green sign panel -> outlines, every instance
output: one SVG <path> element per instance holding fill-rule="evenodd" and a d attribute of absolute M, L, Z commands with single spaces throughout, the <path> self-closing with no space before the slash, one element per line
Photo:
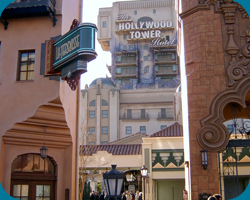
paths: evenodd
<path fill-rule="evenodd" d="M 62 72 L 62 79 L 64 79 L 66 75 L 64 74 L 72 74 L 76 71 L 82 70 L 83 72 L 87 67 L 86 63 L 96 58 L 97 55 L 95 51 L 95 35 L 97 28 L 95 24 L 87 23 L 82 23 L 68 32 L 59 39 L 54 43 L 54 57 L 53 70 L 60 71 Z"/>

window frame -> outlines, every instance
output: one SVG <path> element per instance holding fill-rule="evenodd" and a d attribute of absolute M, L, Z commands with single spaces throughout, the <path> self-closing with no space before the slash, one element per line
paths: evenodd
<path fill-rule="evenodd" d="M 167 125 L 161 125 L 160 129 L 161 127 L 161 130 L 167 128 Z"/>
<path fill-rule="evenodd" d="M 89 104 L 89 106 L 95 106 L 95 100 L 92 100 Z"/>
<path fill-rule="evenodd" d="M 140 133 L 146 134 L 146 126 L 140 126 Z M 144 129 L 144 130 L 143 131 L 143 129 Z"/>
<path fill-rule="evenodd" d="M 94 119 L 95 117 L 95 110 L 90 110 L 89 113 L 89 118 Z M 92 113 L 92 114 L 91 115 L 91 113 Z"/>
<path fill-rule="evenodd" d="M 108 118 L 108 110 L 102 110 L 102 118 Z"/>
<path fill-rule="evenodd" d="M 102 129 L 101 128 L 102 132 L 100 133 L 107 135 L 108 133 L 108 126 L 103 126 L 101 127 Z M 107 127 L 107 130 L 104 130 L 104 127 L 106 129 Z"/>
<path fill-rule="evenodd" d="M 17 75 L 16 80 L 19 81 L 34 81 L 35 71 L 35 51 L 34 49 L 32 50 L 20 50 L 18 53 L 18 64 Z M 26 80 L 21 80 L 21 72 L 26 72 Z M 26 61 L 22 61 L 22 54 L 26 54 L 27 52 L 28 56 L 27 54 L 27 59 Z M 22 63 L 26 63 L 26 68 L 27 66 L 26 70 L 21 70 Z M 34 54 L 34 60 L 32 61 L 29 60 L 29 56 L 30 54 Z M 33 70 L 29 70 L 28 67 L 29 64 L 32 64 L 32 62 L 34 67 Z M 33 71 L 33 79 L 28 79 L 29 72 L 30 73 L 32 73 Z"/>
<path fill-rule="evenodd" d="M 132 134 L 132 126 L 126 126 L 125 129 L 125 133 L 128 134 Z"/>
<path fill-rule="evenodd" d="M 94 135 L 95 133 L 95 127 L 89 127 L 89 135 Z M 92 130 L 91 131 L 91 129 L 92 129 Z"/>
<path fill-rule="evenodd" d="M 102 21 L 102 28 L 106 28 L 107 26 L 107 25 L 106 21 Z"/>
<path fill-rule="evenodd" d="M 108 102 L 104 99 L 102 99 L 102 106 L 108 106 Z"/>

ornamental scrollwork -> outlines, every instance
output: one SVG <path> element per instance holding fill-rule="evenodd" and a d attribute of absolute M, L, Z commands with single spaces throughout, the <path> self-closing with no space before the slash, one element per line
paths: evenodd
<path fill-rule="evenodd" d="M 209 124 L 203 127 L 198 131 L 197 136 L 197 140 L 200 146 L 205 149 L 210 151 L 217 152 L 221 151 L 226 148 L 229 138 L 229 133 L 226 127 L 220 126 L 218 124 L 212 123 L 214 124 Z"/>
<path fill-rule="evenodd" d="M 239 56 L 240 60 L 239 61 L 233 60 L 231 61 L 229 66 L 227 69 L 228 81 L 228 85 L 230 86 L 234 86 L 235 82 L 241 79 L 243 76 L 248 74 L 250 69 L 250 67 L 248 66 L 250 59 L 250 25 L 246 30 L 243 36 L 242 34 L 241 37 L 246 37 L 247 44 L 244 45 L 241 49 L 241 53 Z"/>

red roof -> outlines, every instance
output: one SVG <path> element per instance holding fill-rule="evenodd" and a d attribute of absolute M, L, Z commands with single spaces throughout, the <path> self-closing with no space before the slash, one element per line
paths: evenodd
<path fill-rule="evenodd" d="M 121 145 L 123 144 L 115 145 L 110 145 L 106 144 L 108 145 L 87 145 L 83 146 L 82 152 L 83 150 L 83 155 L 91 155 L 98 152 L 99 151 L 107 151 L 107 152 L 112 154 L 113 155 L 141 155 L 142 153 L 142 145 L 140 144 L 127 144 Z"/>
<path fill-rule="evenodd" d="M 182 137 L 183 135 L 183 128 L 181 124 L 180 126 L 180 124 L 176 122 L 170 126 L 163 129 L 149 136 L 150 137 Z"/>

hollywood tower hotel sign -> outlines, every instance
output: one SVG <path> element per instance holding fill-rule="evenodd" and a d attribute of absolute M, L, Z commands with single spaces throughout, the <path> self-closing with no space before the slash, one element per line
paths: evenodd
<path fill-rule="evenodd" d="M 170 41 L 166 39 L 166 38 L 162 36 L 162 31 L 165 30 L 174 30 L 173 24 L 172 21 L 167 20 L 157 21 L 142 21 L 134 22 L 131 20 L 131 16 L 129 16 L 126 14 L 119 14 L 117 18 L 118 28 L 119 29 L 115 32 L 120 33 L 129 32 L 129 40 L 151 40 L 151 46 L 166 46 L 173 45 L 175 40 L 176 40 L 174 37 L 174 39 Z"/>

